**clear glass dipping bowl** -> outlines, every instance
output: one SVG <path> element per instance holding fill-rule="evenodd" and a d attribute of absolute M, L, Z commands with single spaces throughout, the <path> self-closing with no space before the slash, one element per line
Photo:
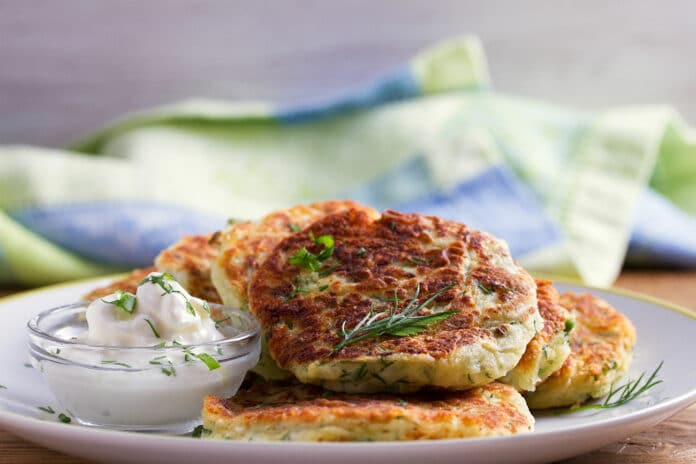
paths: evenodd
<path fill-rule="evenodd" d="M 124 430 L 181 433 L 190 431 L 199 421 L 204 395 L 227 397 L 235 394 L 247 371 L 257 364 L 260 352 L 260 327 L 252 316 L 242 311 L 211 303 L 210 308 L 225 339 L 209 343 L 160 347 L 120 347 L 91 345 L 80 342 L 77 338 L 88 330 L 85 313 L 87 301 L 46 310 L 28 321 L 29 351 L 33 366 L 40 370 L 62 410 L 83 425 Z M 220 367 L 212 370 L 195 354 L 207 353 L 219 362 Z"/>

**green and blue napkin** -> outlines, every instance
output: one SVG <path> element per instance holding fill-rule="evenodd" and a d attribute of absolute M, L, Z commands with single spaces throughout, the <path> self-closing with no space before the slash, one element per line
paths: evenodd
<path fill-rule="evenodd" d="M 498 93 L 492 89 L 483 49 L 474 37 L 460 37 L 433 47 L 382 79 L 324 103 L 294 107 L 257 103 L 191 100 L 128 116 L 66 149 L 0 146 L 0 285 L 39 285 L 149 265 L 158 252 L 185 234 L 206 233 L 224 227 L 228 219 L 255 219 L 274 209 L 329 198 L 351 198 L 376 207 L 439 215 L 485 230 L 507 240 L 517 261 L 531 270 L 577 278 L 594 285 L 611 285 L 625 260 L 638 265 L 696 267 L 696 136 L 671 108 L 662 106 L 621 107 L 592 114 Z"/>

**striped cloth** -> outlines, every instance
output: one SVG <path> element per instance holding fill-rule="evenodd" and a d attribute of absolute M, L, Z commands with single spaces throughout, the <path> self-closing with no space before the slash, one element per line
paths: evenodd
<path fill-rule="evenodd" d="M 23 146 L 0 146 L 0 283 L 35 285 L 96 275 L 150 264 L 157 253 L 184 234 L 199 234 L 223 228 L 228 218 L 256 218 L 273 209 L 328 198 L 352 198 L 375 207 L 434 214 L 492 232 L 508 242 L 516 259 L 530 270 L 578 278 L 595 285 L 609 285 L 626 259 L 634 264 L 696 267 L 696 138 L 671 108 L 657 106 L 616 108 L 597 113 L 587 113 L 493 92 L 482 47 L 474 37 L 455 38 L 425 51 L 396 72 L 330 101 L 297 107 L 275 107 L 271 104 L 191 100 L 128 116 L 63 151 Z"/>

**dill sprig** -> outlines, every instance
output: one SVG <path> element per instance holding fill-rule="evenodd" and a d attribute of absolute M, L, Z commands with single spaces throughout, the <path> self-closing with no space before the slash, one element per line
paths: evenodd
<path fill-rule="evenodd" d="M 197 316 L 197 313 L 193 305 L 184 292 L 174 288 L 170 282 L 176 282 L 172 274 L 168 273 L 158 274 L 150 275 L 143 279 L 137 286 L 141 286 L 146 283 L 151 283 L 159 286 L 164 292 L 162 295 L 175 293 L 179 294 L 184 298 L 186 307 L 193 316 Z"/>
<path fill-rule="evenodd" d="M 418 285 L 413 298 L 402 311 L 398 312 L 398 299 L 395 294 L 394 303 L 394 308 L 376 313 L 371 308 L 368 314 L 350 330 L 346 330 L 346 320 L 341 327 L 341 333 L 344 339 L 334 347 L 333 354 L 347 346 L 369 338 L 375 338 L 383 335 L 404 336 L 411 336 L 419 334 L 429 326 L 446 319 L 457 313 L 456 309 L 427 315 L 415 316 L 418 312 L 432 302 L 447 290 L 451 289 L 455 285 L 449 285 L 442 288 L 421 303 L 417 305 L 420 292 L 420 285 Z"/>
<path fill-rule="evenodd" d="M 598 409 L 608 409 L 617 407 L 625 404 L 631 401 L 655 386 L 664 381 L 656 378 L 664 362 L 662 360 L 658 366 L 646 380 L 642 383 L 646 373 L 644 372 L 635 380 L 628 380 L 627 383 L 615 389 L 612 383 L 609 393 L 602 403 L 571 407 L 566 409 L 558 410 L 556 414 L 564 414 L 587 410 Z"/>

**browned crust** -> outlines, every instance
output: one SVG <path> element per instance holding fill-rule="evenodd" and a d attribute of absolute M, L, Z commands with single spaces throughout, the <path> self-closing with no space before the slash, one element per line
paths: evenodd
<path fill-rule="evenodd" d="M 349 210 L 320 219 L 305 230 L 284 239 L 256 272 L 250 286 L 250 308 L 263 326 L 270 351 L 281 367 L 325 359 L 352 359 L 364 356 L 382 357 L 391 354 L 427 354 L 435 358 L 446 357 L 457 348 L 488 338 L 496 338 L 495 328 L 481 328 L 480 322 L 500 320 L 520 306 L 520 301 L 527 301 L 535 289 L 534 281 L 519 267 L 510 272 L 494 264 L 490 254 L 510 259 L 508 249 L 487 235 L 457 223 L 433 217 L 387 211 L 377 221 L 359 210 Z M 348 328 L 355 326 L 371 309 L 384 310 L 392 306 L 395 290 L 401 310 L 414 295 L 419 281 L 421 302 L 444 287 L 455 286 L 440 295 L 433 304 L 444 310 L 456 310 L 456 314 L 419 334 L 407 337 L 384 336 L 359 342 L 332 355 L 332 348 L 341 341 L 340 324 L 345 321 Z M 327 290 L 289 297 L 297 288 L 295 283 L 308 273 L 289 263 L 287 258 L 303 247 L 316 254 L 323 249 L 311 239 L 326 234 L 335 237 L 334 257 L 324 263 L 325 268 L 335 267 L 331 275 L 333 280 Z M 496 295 L 496 303 L 486 308 L 478 307 L 471 296 L 482 288 Z M 537 310 L 530 307 L 528 317 Z M 334 279 L 343 278 L 345 284 Z"/>
<path fill-rule="evenodd" d="M 536 365 L 536 360 L 543 349 L 555 336 L 564 331 L 565 327 L 565 323 L 568 318 L 568 313 L 559 303 L 559 295 L 549 280 L 536 279 L 537 291 L 537 300 L 540 314 L 544 321 L 543 326 L 527 346 L 525 353 L 518 363 L 517 367 L 527 368 Z"/>
<path fill-rule="evenodd" d="M 532 425 L 530 417 L 526 411 L 522 411 L 510 400 L 519 394 L 510 386 L 494 382 L 484 386 L 461 392 L 425 392 L 399 396 L 383 394 L 369 395 L 353 395 L 337 393 L 324 397 L 328 393 L 319 387 L 297 384 L 262 383 L 239 391 L 233 398 L 225 399 L 209 396 L 204 399 L 203 415 L 207 422 L 225 423 L 233 420 L 235 427 L 254 427 L 264 423 L 276 425 L 286 422 L 290 425 L 316 423 L 329 417 L 339 425 L 348 421 L 364 422 L 372 424 L 385 424 L 393 421 L 406 419 L 415 424 L 402 439 L 408 440 L 444 438 L 438 434 L 437 424 L 450 425 L 458 421 L 462 425 L 461 429 L 474 427 L 478 430 L 498 430 L 502 434 L 529 431 Z M 419 427 L 423 423 L 428 427 Z"/>
<path fill-rule="evenodd" d="M 191 295 L 211 302 L 220 303 L 220 297 L 211 280 L 211 265 L 218 252 L 220 232 L 206 235 L 186 236 L 170 247 L 162 251 L 156 259 L 155 263 L 158 270 L 171 273 Z"/>
<path fill-rule="evenodd" d="M 565 293 L 560 296 L 561 305 L 575 312 L 577 318 L 575 326 L 570 336 L 571 354 L 560 369 L 552 374 L 548 381 L 558 377 L 599 377 L 611 368 L 611 362 L 615 360 L 617 353 L 631 352 L 636 336 L 635 329 L 629 319 L 603 300 L 591 294 L 583 294 Z"/>
<path fill-rule="evenodd" d="M 217 261 L 222 265 L 226 279 L 236 290 L 242 302 L 248 302 L 248 286 L 254 272 L 278 243 L 294 232 L 293 228 L 304 229 L 315 221 L 327 215 L 351 209 L 360 210 L 373 217 L 380 216 L 375 210 L 350 200 L 331 200 L 307 205 L 297 205 L 287 209 L 272 212 L 257 222 L 244 222 L 235 224 L 222 234 L 221 243 L 234 242 L 233 246 L 223 250 Z M 244 257 L 241 264 L 233 257 Z"/>

